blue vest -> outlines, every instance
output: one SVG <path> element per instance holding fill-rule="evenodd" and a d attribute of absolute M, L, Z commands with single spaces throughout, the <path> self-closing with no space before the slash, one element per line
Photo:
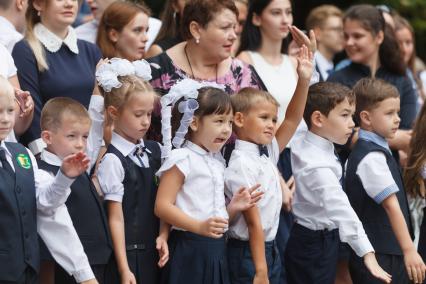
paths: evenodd
<path fill-rule="evenodd" d="M 39 266 L 39 251 L 36 220 L 36 202 L 34 172 L 29 155 L 25 147 L 17 143 L 5 143 L 12 156 L 15 174 L 12 176 L 2 169 L 0 172 L 0 271 L 0 281 L 16 281 L 21 277 L 28 266 L 38 272 Z"/>
<path fill-rule="evenodd" d="M 367 195 L 358 176 L 356 175 L 356 171 L 360 162 L 368 153 L 380 151 L 386 156 L 386 161 L 393 178 L 399 190 L 396 194 L 399 204 L 410 233 L 413 237 L 410 215 L 402 178 L 399 166 L 393 156 L 387 149 L 372 142 L 361 139 L 359 139 L 352 151 L 348 159 L 345 181 L 346 189 L 346 193 L 353 208 L 357 214 L 363 225 L 367 235 L 374 248 L 376 253 L 396 255 L 402 255 L 402 251 L 393 231 L 388 217 L 384 209 L 381 204 L 377 204 L 374 200 Z"/>
<path fill-rule="evenodd" d="M 71 193 L 66 202 L 66 205 L 74 226 L 83 246 L 85 252 L 91 265 L 104 265 L 108 263 L 112 252 L 112 246 L 106 217 L 102 203 L 94 186 L 86 172 L 78 177 L 71 186 Z M 49 164 L 44 161 L 40 160 L 38 162 L 39 168 L 55 174 L 59 171 L 60 167 Z"/>

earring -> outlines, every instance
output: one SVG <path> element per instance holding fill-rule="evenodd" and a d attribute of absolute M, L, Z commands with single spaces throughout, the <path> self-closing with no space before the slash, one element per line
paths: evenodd
<path fill-rule="evenodd" d="M 198 38 L 195 39 L 196 44 L 199 44 L 200 43 L 200 39 Z"/>

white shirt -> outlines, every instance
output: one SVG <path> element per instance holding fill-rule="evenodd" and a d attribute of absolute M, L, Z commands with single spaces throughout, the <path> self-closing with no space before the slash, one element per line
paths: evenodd
<path fill-rule="evenodd" d="M 54 176 L 43 170 L 38 169 L 37 163 L 32 153 L 28 150 L 28 154 L 30 158 L 34 173 L 36 194 L 37 216 L 37 230 L 54 258 L 66 271 L 74 276 L 77 282 L 80 282 L 95 278 L 90 265 L 75 231 L 65 205 L 64 204 L 70 193 L 70 187 L 74 180 L 67 177 L 60 171 Z M 5 150 L 6 154 L 6 158 L 13 170 L 15 169 L 12 161 L 12 157 L 3 140 L 0 144 L 0 148 Z"/>
<path fill-rule="evenodd" d="M 225 162 L 220 153 L 210 153 L 190 141 L 186 141 L 182 148 L 172 150 L 169 157 L 165 160 L 162 166 L 157 173 L 159 177 L 175 165 L 185 177 L 184 183 L 177 195 L 175 205 L 179 208 L 186 214 L 191 217 L 198 220 L 205 220 L 212 217 L 220 217 L 225 219 L 229 218 L 226 209 L 224 187 L 224 180 Z"/>
<path fill-rule="evenodd" d="M 15 44 L 23 38 L 23 35 L 17 31 L 15 27 L 10 21 L 5 18 L 1 16 L 0 17 L 0 44 L 4 45 L 11 55 L 13 48 Z"/>
<path fill-rule="evenodd" d="M 275 239 L 279 223 L 279 217 L 282 204 L 282 192 L 280 182 L 280 175 L 276 166 L 279 158 L 279 145 L 274 137 L 273 143 L 267 146 L 269 157 L 264 155 L 260 156 L 258 144 L 236 139 L 235 148 L 232 153 L 228 166 L 225 171 L 225 190 L 227 197 L 231 198 L 242 187 L 248 188 L 258 184 L 262 186 L 258 189 L 264 193 L 262 198 L 257 204 L 259 211 L 265 239 L 265 241 L 272 241 Z M 238 213 L 229 228 L 229 237 L 246 241 L 250 239 L 248 228 L 242 213 Z"/>
<path fill-rule="evenodd" d="M 303 139 L 292 145 L 291 152 L 291 162 L 297 190 L 295 192 L 293 203 L 293 212 L 297 223 L 312 230 L 332 230 L 338 228 L 339 232 L 340 240 L 349 244 L 359 257 L 363 257 L 366 253 L 374 251 L 372 246 L 357 215 L 352 208 L 346 195 L 343 190 L 339 181 L 342 175 L 342 168 L 340 163 L 334 153 L 334 147 L 333 143 L 309 131 L 308 131 Z"/>
<path fill-rule="evenodd" d="M 329 72 L 333 70 L 334 70 L 334 63 L 325 58 L 319 51 L 316 51 L 314 57 L 314 61 L 324 81 L 326 81 L 330 74 Z"/>
<path fill-rule="evenodd" d="M 97 175 L 102 191 L 104 194 L 104 199 L 118 202 L 122 202 L 124 191 L 124 187 L 123 183 L 125 176 L 125 171 L 119 158 L 114 153 L 106 153 L 100 162 Z M 146 153 L 143 153 L 142 158 L 143 166 L 134 154 L 138 147 L 144 147 L 144 142 L 142 139 L 138 145 L 131 142 L 114 132 L 112 134 L 111 144 L 125 157 L 129 157 L 134 163 L 140 167 L 149 167 L 149 160 Z"/>
<path fill-rule="evenodd" d="M 11 55 L 6 48 L 6 47 L 1 44 L 0 45 L 0 59 L 1 57 L 0 64 L 0 75 L 7 79 L 16 75 L 17 74 L 17 70 L 13 59 Z"/>

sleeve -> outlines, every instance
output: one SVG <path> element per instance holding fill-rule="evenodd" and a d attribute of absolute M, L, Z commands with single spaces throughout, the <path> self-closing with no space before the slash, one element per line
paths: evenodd
<path fill-rule="evenodd" d="M 341 186 L 337 177 L 330 168 L 323 167 L 321 168 L 317 168 L 309 173 L 309 179 L 313 181 L 318 186 L 311 188 L 315 193 L 319 206 L 323 207 L 328 218 L 338 227 L 340 240 L 349 244 L 356 254 L 361 257 L 370 252 L 375 252 L 365 232 L 361 222 L 351 206 L 349 201 Z"/>
<path fill-rule="evenodd" d="M 17 70 L 13 59 L 11 55 L 8 51 L 4 46 L 0 44 L 0 58 L 4 59 L 0 64 L 4 64 L 5 68 L 4 69 L 6 73 L 4 74 L 0 74 L 1 75 L 5 77 L 6 79 L 14 76 L 17 74 Z M 0 69 L 1 70 L 3 70 L 3 68 Z"/>
<path fill-rule="evenodd" d="M 267 145 L 268 152 L 274 164 L 278 164 L 279 159 L 280 155 L 279 146 L 276 138 L 274 137 L 271 144 Z"/>
<path fill-rule="evenodd" d="M 95 278 L 95 277 L 81 243 L 73 225 L 71 218 L 65 205 L 61 205 L 55 212 L 54 215 L 47 215 L 42 212 L 38 212 L 37 217 L 37 227 L 38 233 L 45 243 L 56 262 L 61 266 L 71 275 L 73 275 L 77 283 L 80 283 Z"/>
<path fill-rule="evenodd" d="M 88 139 L 87 140 L 87 153 L 90 159 L 90 166 L 88 170 L 90 172 L 91 168 L 95 165 L 99 154 L 99 151 L 102 145 L 103 141 L 104 106 L 104 97 L 95 95 L 97 96 L 91 96 L 91 98 L 88 110 L 92 123 Z"/>
<path fill-rule="evenodd" d="M 404 77 L 400 85 L 400 115 L 401 119 L 400 128 L 403 129 L 412 129 L 414 120 L 415 120 L 417 113 L 417 96 L 415 91 L 408 77 Z"/>
<path fill-rule="evenodd" d="M 125 175 L 123 167 L 120 160 L 115 154 L 107 153 L 100 162 L 97 175 L 101 189 L 104 194 L 104 199 L 112 201 L 121 202 L 124 194 L 124 189 L 123 182 Z"/>
<path fill-rule="evenodd" d="M 183 149 L 176 149 L 172 150 L 169 157 L 167 157 L 163 164 L 160 168 L 156 174 L 157 176 L 161 178 L 162 174 L 170 169 L 174 166 L 176 166 L 182 173 L 185 177 L 186 179 L 190 171 L 190 167 L 189 154 L 186 149 L 182 148 Z"/>
<path fill-rule="evenodd" d="M 356 173 L 360 179 L 363 186 L 366 192 L 377 204 L 381 204 L 386 198 L 395 193 L 399 191 L 399 189 L 394 180 L 387 164 L 385 154 L 380 152 L 372 152 L 365 156 L 361 161 L 358 166 Z"/>
<path fill-rule="evenodd" d="M 423 179 L 426 179 L 426 164 L 424 165 L 423 166 L 420 173 Z"/>
<path fill-rule="evenodd" d="M 246 187 L 248 188 L 254 186 L 257 182 L 256 176 L 252 169 L 240 158 L 234 158 L 232 156 L 228 166 L 225 170 L 224 176 L 225 184 L 225 191 L 226 195 L 230 200 L 232 197 L 241 187 Z"/>

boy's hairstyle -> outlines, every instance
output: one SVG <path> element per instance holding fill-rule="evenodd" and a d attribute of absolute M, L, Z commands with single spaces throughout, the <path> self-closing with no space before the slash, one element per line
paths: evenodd
<path fill-rule="evenodd" d="M 0 75 L 0 95 L 3 96 L 8 96 L 13 99 L 14 97 L 14 89 L 10 82 L 7 79 Z"/>
<path fill-rule="evenodd" d="M 278 102 L 269 92 L 248 87 L 242 89 L 236 94 L 231 97 L 232 106 L 235 114 L 235 112 L 248 113 L 259 101 L 264 100 L 274 105 L 278 108 L 279 104 Z"/>
<path fill-rule="evenodd" d="M 105 92 L 101 87 L 100 89 L 105 99 L 105 109 L 109 107 L 109 106 L 113 106 L 119 110 L 121 110 L 122 106 L 127 102 L 131 94 L 139 92 L 146 93 L 152 93 L 156 98 L 157 96 L 154 90 L 150 84 L 141 78 L 134 75 L 130 75 L 126 76 L 122 76 L 118 77 L 118 79 L 122 85 L 118 88 L 112 88 L 110 92 Z"/>
<path fill-rule="evenodd" d="M 322 114 L 326 116 L 340 103 L 347 99 L 350 105 L 355 104 L 355 96 L 353 92 L 347 87 L 343 85 L 337 83 L 327 82 L 320 82 L 313 85 L 309 88 L 306 104 L 303 117 L 309 129 L 311 128 L 311 117 L 314 111 L 318 111 Z"/>
<path fill-rule="evenodd" d="M 44 106 L 41 113 L 40 124 L 41 122 L 41 130 L 55 131 L 60 128 L 64 117 L 67 116 L 72 116 L 76 118 L 81 121 L 83 120 L 87 120 L 91 123 L 91 120 L 88 112 L 84 106 L 75 100 L 67 97 L 55 97 L 57 98 L 50 99 Z"/>
<path fill-rule="evenodd" d="M 360 117 L 360 113 L 365 110 L 368 111 L 375 109 L 379 103 L 386 99 L 391 98 L 399 98 L 400 96 L 398 90 L 392 85 L 381 79 L 363 78 L 357 82 L 353 88 L 353 91 L 356 97 L 356 104 L 355 119 L 358 124 L 361 122 Z"/>
<path fill-rule="evenodd" d="M 309 14 L 306 21 L 306 29 L 309 30 L 316 28 L 316 27 L 323 28 L 328 18 L 335 16 L 336 17 L 343 18 L 343 13 L 340 9 L 333 5 L 322 5 L 313 9 Z"/>

